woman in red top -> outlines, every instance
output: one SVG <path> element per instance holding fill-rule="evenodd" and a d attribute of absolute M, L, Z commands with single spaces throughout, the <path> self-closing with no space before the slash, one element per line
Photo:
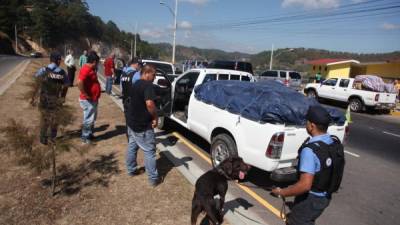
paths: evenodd
<path fill-rule="evenodd" d="M 89 144 L 93 138 L 93 131 L 94 125 L 97 115 L 97 111 L 98 101 L 100 97 L 101 92 L 101 88 L 97 76 L 96 69 L 99 62 L 99 58 L 96 52 L 90 51 L 87 57 L 87 63 L 83 65 L 80 71 L 78 81 L 78 87 L 80 91 L 80 97 L 79 99 L 80 105 L 83 110 L 83 118 L 82 133 L 81 138 L 84 143 Z"/>

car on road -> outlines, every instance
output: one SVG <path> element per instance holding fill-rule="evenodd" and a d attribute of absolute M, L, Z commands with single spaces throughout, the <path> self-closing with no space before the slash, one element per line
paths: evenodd
<path fill-rule="evenodd" d="M 219 60 L 215 60 L 208 63 L 207 68 L 222 69 L 236 70 L 239 71 L 247 72 L 253 75 L 254 74 L 253 71 L 252 64 L 248 62 L 241 61 L 237 61 Z"/>
<path fill-rule="evenodd" d="M 32 52 L 31 54 L 30 52 L 30 57 L 35 58 L 39 58 L 43 57 L 43 54 L 40 52 Z"/>
<path fill-rule="evenodd" d="M 297 72 L 296 71 L 282 70 L 268 70 L 263 72 L 258 76 L 256 77 L 257 81 L 270 80 L 275 80 L 286 85 L 286 86 L 296 90 L 299 91 L 301 90 L 302 79 L 301 75 Z"/>
<path fill-rule="evenodd" d="M 307 84 L 304 90 L 305 94 L 310 97 L 314 97 L 320 99 L 327 99 L 347 103 L 349 106 L 351 111 L 358 112 L 364 111 L 368 108 L 378 110 L 383 110 L 388 112 L 396 107 L 396 94 L 392 93 L 370 91 L 364 90 L 356 89 L 355 78 L 330 78 L 320 83 L 311 83 Z"/>
<path fill-rule="evenodd" d="M 184 73 L 177 78 L 170 84 L 166 85 L 167 79 L 161 79 L 157 82 L 162 83 L 156 91 L 158 98 L 156 101 L 159 111 L 159 128 L 163 129 L 165 125 L 165 118 L 169 118 L 184 127 L 200 136 L 210 143 L 211 147 L 210 151 L 212 163 L 215 166 L 228 157 L 238 155 L 243 158 L 246 163 L 266 171 L 273 172 L 272 179 L 279 181 L 291 180 L 296 176 L 297 150 L 308 136 L 305 127 L 290 126 L 285 124 L 263 123 L 243 118 L 226 110 L 217 107 L 211 104 L 207 104 L 199 100 L 195 97 L 194 90 L 196 86 L 216 80 L 237 80 L 237 82 L 255 82 L 254 77 L 249 73 L 235 70 L 213 69 L 193 69 Z M 333 125 L 329 127 L 329 133 L 337 136 L 343 141 L 345 130 L 345 126 Z"/>

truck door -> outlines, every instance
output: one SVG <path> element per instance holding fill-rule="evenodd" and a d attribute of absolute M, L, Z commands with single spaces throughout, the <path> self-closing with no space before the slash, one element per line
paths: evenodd
<path fill-rule="evenodd" d="M 325 98 L 333 99 L 332 98 L 332 97 L 334 94 L 336 88 L 335 87 L 338 80 L 337 78 L 331 78 L 327 80 L 326 79 L 323 83 L 322 81 L 320 88 L 318 88 L 318 96 Z"/>
<path fill-rule="evenodd" d="M 166 73 L 162 70 L 157 69 L 155 79 L 153 83 L 154 85 L 154 89 L 156 94 L 156 98 L 155 103 L 157 107 L 159 116 L 168 116 L 171 114 L 172 106 L 172 98 L 171 93 L 172 87 L 172 83 L 169 79 Z"/>
<path fill-rule="evenodd" d="M 350 95 L 350 91 L 351 89 L 349 87 L 350 83 L 350 79 L 340 79 L 338 87 L 336 89 L 336 95 L 334 96 L 336 100 L 343 101 L 347 102 L 348 98 Z"/>

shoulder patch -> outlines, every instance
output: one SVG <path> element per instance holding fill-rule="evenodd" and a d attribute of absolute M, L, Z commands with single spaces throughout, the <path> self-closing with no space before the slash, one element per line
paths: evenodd
<path fill-rule="evenodd" d="M 329 157 L 327 158 L 325 163 L 327 167 L 330 167 L 332 164 L 332 159 Z"/>

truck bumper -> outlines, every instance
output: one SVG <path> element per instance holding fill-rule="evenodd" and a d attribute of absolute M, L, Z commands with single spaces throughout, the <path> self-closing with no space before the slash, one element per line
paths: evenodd
<path fill-rule="evenodd" d="M 298 180 L 297 169 L 294 167 L 288 167 L 284 168 L 273 170 L 270 176 L 271 180 L 275 181 L 276 182 L 294 182 Z"/>
<path fill-rule="evenodd" d="M 375 105 L 374 108 L 378 110 L 386 109 L 387 110 L 391 110 L 395 108 L 397 106 L 393 103 L 379 103 Z"/>

